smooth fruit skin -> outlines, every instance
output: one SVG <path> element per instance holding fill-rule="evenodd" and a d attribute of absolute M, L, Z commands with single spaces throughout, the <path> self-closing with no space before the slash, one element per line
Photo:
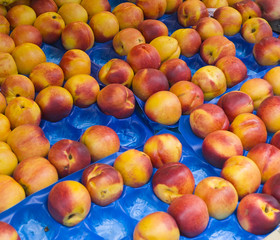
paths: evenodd
<path fill-rule="evenodd" d="M 53 187 L 49 193 L 48 198 L 48 210 L 51 216 L 58 222 L 67 227 L 71 227 L 76 225 L 86 218 L 90 210 L 91 206 L 91 200 L 90 195 L 88 191 L 80 182 L 69 180 L 60 182 L 53 186 Z"/>
<path fill-rule="evenodd" d="M 37 28 L 32 25 L 19 25 L 21 26 L 17 26 L 10 34 L 10 37 L 12 37 L 15 43 L 15 46 L 17 46 L 21 44 L 26 42 L 30 42 L 35 44 L 41 47 L 42 43 L 42 36 L 40 32 Z"/>
<path fill-rule="evenodd" d="M 114 14 L 108 11 L 103 11 L 101 12 L 96 14 L 90 19 L 89 24 L 89 25 L 93 31 L 95 40 L 97 42 L 101 42 L 103 43 L 112 40 L 114 37 L 119 31 L 119 24 L 118 20 Z"/>
<path fill-rule="evenodd" d="M 6 100 L 3 94 L 1 92 L 0 94 L 0 113 L 4 113 L 5 111 L 5 107 L 6 109 L 7 104 Z"/>
<path fill-rule="evenodd" d="M 24 199 L 25 199 L 25 192 L 22 186 L 15 180 L 11 176 L 5 175 L 0 175 L 0 201 L 0 213 L 1 213 L 8 209 L 17 204 Z"/>
<path fill-rule="evenodd" d="M 81 21 L 87 23 L 88 21 L 88 15 L 87 11 L 78 3 L 71 2 L 63 4 L 63 6 L 59 8 L 58 13 L 63 19 L 66 25 L 72 22 L 79 21 Z"/>
<path fill-rule="evenodd" d="M 195 29 L 191 28 L 180 28 L 172 33 L 171 36 L 171 37 L 176 38 L 181 49 L 181 53 L 182 55 L 187 57 L 191 57 L 197 53 L 198 53 L 201 45 L 201 38 L 199 34 Z"/>
<path fill-rule="evenodd" d="M 270 96 L 263 100 L 259 107 L 257 111 L 257 116 L 259 116 L 261 118 L 265 125 L 268 131 L 274 133 L 280 130 L 280 115 L 279 111 L 280 107 L 280 96 Z"/>
<path fill-rule="evenodd" d="M 75 105 L 81 108 L 86 108 L 90 106 L 96 102 L 98 93 L 99 93 L 100 89 L 100 87 L 96 79 L 89 75 L 85 74 L 77 74 L 68 79 L 66 83 L 64 84 L 64 88 L 68 90 L 72 96 L 74 105 Z"/>
<path fill-rule="evenodd" d="M 131 27 L 136 28 L 139 26 L 144 19 L 144 15 L 142 9 L 135 5 L 135 4 L 129 2 L 125 2 L 117 5 L 112 11 L 113 14 L 117 17 L 119 24 L 120 29 L 123 29 Z"/>
<path fill-rule="evenodd" d="M 207 8 L 203 2 L 199 1 L 183 1 L 179 6 L 177 12 L 177 16 L 179 24 L 186 28 L 187 27 L 196 25 L 200 18 L 204 17 L 208 17 L 209 15 Z"/>
<path fill-rule="evenodd" d="M 157 69 L 160 67 L 161 61 L 160 55 L 156 48 L 150 44 L 142 43 L 135 46 L 130 49 L 127 55 L 127 61 L 135 72 L 139 71 L 140 69 L 147 68 L 153 68 Z"/>
<path fill-rule="evenodd" d="M 39 125 L 41 121 L 41 111 L 39 107 L 35 101 L 34 100 L 23 97 L 17 97 L 10 101 L 5 110 L 5 114 L 8 118 L 11 124 L 11 128 L 13 129 L 18 126 L 25 124 L 32 124 Z"/>
<path fill-rule="evenodd" d="M 70 174 L 82 169 L 88 166 L 91 162 L 91 158 L 90 153 L 86 146 L 80 142 L 68 139 L 64 139 L 57 141 L 50 149 L 50 150 L 48 154 L 48 160 L 54 165 L 58 172 L 60 178 L 67 176 Z"/>
<path fill-rule="evenodd" d="M 220 59 L 225 56 L 235 56 L 236 54 L 236 49 L 234 43 L 224 36 L 213 36 L 208 38 L 201 44 L 200 51 L 200 55 L 206 64 L 213 65 Z"/>
<path fill-rule="evenodd" d="M 271 27 L 267 21 L 265 19 L 256 17 L 254 18 L 253 18 L 246 20 L 243 24 L 240 32 L 243 38 L 248 42 L 253 44 L 258 42 L 263 38 L 268 37 L 272 37 L 273 35 L 273 31 Z"/>
<path fill-rule="evenodd" d="M 197 184 L 194 194 L 198 196 L 204 200 L 207 206 L 208 210 L 210 216 L 216 219 L 221 220 L 226 218 L 232 214 L 235 210 L 237 206 L 238 202 L 238 195 L 233 185 L 228 181 L 220 177 L 206 177 Z"/>
<path fill-rule="evenodd" d="M 11 54 L 14 59 L 17 66 L 18 71 L 20 74 L 29 75 L 34 67 L 39 64 L 43 62 L 46 62 L 46 56 L 42 49 L 37 45 L 33 43 L 22 43 L 22 44 L 15 47 Z"/>
<path fill-rule="evenodd" d="M 97 104 L 99 108 L 100 108 L 102 112 L 108 115 L 111 115 L 119 119 L 127 118 L 131 116 L 133 113 L 135 109 L 135 98 L 133 92 L 128 88 L 121 84 L 117 84 L 113 83 L 115 84 L 110 84 L 101 89 L 97 96 Z"/>
<path fill-rule="evenodd" d="M 21 239 L 16 230 L 13 226 L 3 221 L 0 221 L 0 239 L 3 240 L 19 240 Z"/>
<path fill-rule="evenodd" d="M 253 101 L 249 95 L 243 92 L 239 91 L 232 91 L 225 94 L 218 100 L 217 105 L 221 107 L 223 109 L 229 120 L 231 122 L 233 121 L 235 117 L 242 113 L 253 113 L 254 108 L 253 103 Z"/>
<path fill-rule="evenodd" d="M 224 163 L 229 157 L 237 155 L 242 155 L 243 153 L 243 148 L 242 143 L 238 136 L 233 133 L 229 131 L 223 130 L 218 130 L 208 134 L 203 141 L 202 146 L 202 152 L 205 159 L 212 165 L 218 168 L 222 168 Z"/>
<path fill-rule="evenodd" d="M 192 194 L 194 190 L 195 186 L 195 181 L 192 173 L 189 168 L 185 165 L 181 163 L 177 162 L 170 162 L 165 164 L 156 171 L 152 179 L 152 187 L 154 192 L 159 199 L 169 204 L 175 199 L 185 194 Z"/>
<path fill-rule="evenodd" d="M 259 117 L 252 113 L 242 113 L 237 116 L 234 119 L 228 129 L 239 137 L 242 143 L 244 150 L 248 151 L 257 144 L 266 142 L 267 136 L 267 132 L 266 127 L 264 123 Z"/>
<path fill-rule="evenodd" d="M 36 92 L 38 92 L 48 86 L 62 86 L 64 82 L 64 75 L 63 71 L 60 66 L 54 63 L 50 62 L 46 62 L 39 64 L 33 68 L 29 76 L 30 80 L 33 82 Z"/>
<path fill-rule="evenodd" d="M 189 119 L 190 125 L 192 130 L 195 135 L 201 138 L 205 138 L 208 134 L 217 130 L 228 130 L 229 125 L 229 121 L 225 113 L 222 108 L 217 105 L 209 103 L 205 103 L 196 107 L 190 114 L 190 121 Z"/>
<path fill-rule="evenodd" d="M 135 46 L 146 42 L 144 37 L 140 31 L 135 28 L 129 27 L 131 28 L 126 28 L 119 31 L 114 37 L 112 42 L 115 52 L 121 56 L 126 56 L 131 49 Z"/>
<path fill-rule="evenodd" d="M 18 5 L 16 5 L 10 8 L 7 13 L 6 17 L 7 19 L 10 23 L 11 29 L 13 29 L 17 26 L 22 25 L 33 25 L 34 22 L 36 18 L 36 14 L 34 10 L 29 6 L 22 4 Z"/>
<path fill-rule="evenodd" d="M 193 237 L 197 236 L 203 232 L 207 227 L 209 220 L 209 216 L 207 206 L 205 202 L 199 197 L 195 195 L 191 194 L 185 194 L 171 202 L 169 206 L 167 211 L 175 220 L 178 225 L 180 232 L 183 236 L 189 237 Z"/>
<path fill-rule="evenodd" d="M 266 19 L 268 21 L 273 21 L 278 20 L 280 15 L 279 8 L 274 7 L 279 4 L 279 0 L 256 0 L 255 2 L 259 5 L 262 11 L 262 17 Z"/>
<path fill-rule="evenodd" d="M 227 86 L 229 88 L 234 86 L 246 79 L 247 75 L 247 68 L 245 64 L 238 58 L 234 56 L 226 56 L 221 58 L 216 62 L 215 66 L 222 70 L 226 78 Z"/>
<path fill-rule="evenodd" d="M 261 17 L 262 15 L 262 11 L 260 7 L 255 1 L 251 0 L 245 0 L 243 1 L 239 1 L 235 3 L 232 5 L 235 9 L 239 11 L 242 17 L 242 23 L 243 23 L 247 20 L 256 17 Z"/>
<path fill-rule="evenodd" d="M 205 101 L 209 101 L 225 92 L 227 88 L 227 81 L 225 75 L 222 70 L 215 66 L 208 65 L 200 68 L 194 73 L 192 78 L 191 81 L 195 84 L 199 86 L 203 92 L 204 96 Z"/>
<path fill-rule="evenodd" d="M 237 211 L 237 217 L 238 221 L 242 228 L 249 232 L 254 234 L 259 235 L 267 234 L 274 230 L 280 222 L 280 205 L 278 201 L 273 197 L 269 195 L 260 193 L 253 193 L 255 194 L 250 194 L 243 198 L 240 202 Z"/>
<path fill-rule="evenodd" d="M 206 6 L 208 8 L 218 8 L 226 6 L 228 6 L 228 1 L 226 0 L 202 0 L 202 1 Z"/>
<path fill-rule="evenodd" d="M 35 101 L 39 106 L 41 110 L 42 114 L 42 119 L 53 122 L 56 122 L 61 120 L 69 115 L 73 107 L 73 100 L 72 96 L 69 91 L 64 88 L 60 86 L 48 86 L 39 92 L 35 99 Z"/>
<path fill-rule="evenodd" d="M 260 171 L 258 167 L 255 163 L 254 161 L 247 157 L 242 155 L 236 155 L 238 156 L 233 156 L 227 159 L 223 166 L 221 173 L 221 177 L 232 183 L 232 184 L 235 188 L 238 194 L 239 199 L 241 199 L 247 195 L 256 192 L 259 187 L 261 183 L 261 175 Z"/>
<path fill-rule="evenodd" d="M 155 135 L 149 138 L 144 145 L 143 150 L 150 158 L 152 163 L 155 168 L 159 168 L 163 166 L 165 164 L 169 162 L 179 162 L 181 158 L 182 154 L 182 145 L 179 139 L 175 136 L 171 134 L 167 133 L 163 134 L 161 134 Z"/>
<path fill-rule="evenodd" d="M 253 101 L 254 106 L 254 110 L 257 110 L 262 102 L 267 98 L 271 96 L 273 96 L 273 89 L 270 83 L 267 81 L 261 78 L 252 78 L 243 83 L 240 89 L 240 91 L 246 93 L 250 96 Z"/>
<path fill-rule="evenodd" d="M 12 150 L 16 155 L 19 161 L 19 162 L 26 158 L 39 156 L 43 157 L 47 156 L 48 153 L 50 148 L 50 143 L 48 139 L 46 137 L 43 131 L 39 126 L 31 124 L 25 124 L 19 126 L 12 130 L 8 137 L 7 142 L 11 148 Z M 32 148 L 29 147 L 32 145 Z"/>
<path fill-rule="evenodd" d="M 178 98 L 181 104 L 182 109 L 182 113 L 183 115 L 187 115 L 191 113 L 193 109 L 204 103 L 204 97 L 203 92 L 200 87 L 193 83 L 188 81 L 179 81 L 172 85 L 170 89 L 170 92 L 174 93 Z"/>
<path fill-rule="evenodd" d="M 1 145 L 0 148 L 0 174 L 8 175 L 10 176 L 13 174 L 14 170 L 18 164 L 18 161 L 16 155 L 10 150 L 12 149 L 1 149 Z M 0 142 L 0 144 L 3 143 L 5 142 Z"/>
<path fill-rule="evenodd" d="M 177 58 L 173 58 L 175 59 L 169 59 L 162 63 L 159 69 L 160 71 L 164 73 L 168 80 L 170 86 L 171 86 L 180 81 L 191 81 L 191 71 L 190 69 L 184 60 Z"/>
<path fill-rule="evenodd" d="M 11 125 L 9 120 L 8 117 L 1 113 L 0 116 L 0 141 L 2 141 L 6 142 L 9 135 L 11 131 Z"/>
<path fill-rule="evenodd" d="M 67 25 L 66 25 L 61 34 L 61 39 L 63 47 L 67 50 L 74 49 L 79 49 L 85 51 L 93 47 L 95 40 L 93 31 L 90 26 L 86 23 L 81 21 L 76 21 L 78 22 L 72 22 Z"/>
<path fill-rule="evenodd" d="M 106 126 L 100 125 L 95 125 L 86 129 L 86 130 L 82 135 L 80 139 L 80 142 L 84 143 L 86 145 L 90 152 L 92 161 L 95 162 L 114 153 L 119 151 L 120 147 L 120 140 L 116 132 L 111 128 Z M 106 146 L 106 148 L 103 147 Z"/>
<path fill-rule="evenodd" d="M 164 73 L 157 69 L 150 68 L 146 68 L 144 69 L 140 69 L 134 76 L 132 80 L 132 89 L 134 94 L 140 99 L 145 102 L 151 95 L 159 91 L 168 91 L 169 87 L 168 79 L 167 78 Z"/>
<path fill-rule="evenodd" d="M 213 17 L 217 20 L 218 20 L 221 25 L 222 25 L 224 31 L 224 35 L 228 36 L 232 36 L 236 34 L 240 31 L 242 23 L 242 18 L 241 14 L 237 10 L 232 7 L 226 6 L 222 7 L 220 7 L 215 10 Z"/>
<path fill-rule="evenodd" d="M 155 122 L 166 125 L 171 125 L 176 124 L 179 120 L 182 114 L 182 110 L 180 101 L 176 95 L 169 91 L 158 91 L 150 96 L 145 103 L 144 110 L 149 119 Z"/>
<path fill-rule="evenodd" d="M 122 176 L 119 171 L 118 171 L 113 167 L 107 164 L 100 163 L 96 163 L 89 166 L 83 171 L 82 178 L 82 184 L 86 187 L 89 192 L 91 197 L 91 201 L 96 204 L 102 206 L 106 206 L 110 204 L 120 198 L 122 194 L 124 185 Z"/>
<path fill-rule="evenodd" d="M 47 12 L 43 13 L 37 17 L 34 23 L 34 27 L 36 27 L 40 32 L 42 36 L 43 42 L 50 44 L 53 44 L 60 39 L 62 32 L 65 27 L 65 23 L 63 19 L 58 13 L 54 12 Z"/>
<path fill-rule="evenodd" d="M 196 31 L 200 34 L 201 40 L 203 41 L 212 36 L 222 36 L 224 35 L 224 31 L 222 26 L 215 18 L 209 17 L 202 17 L 194 27 Z"/>
<path fill-rule="evenodd" d="M 99 79 L 103 84 L 108 85 L 114 83 L 122 84 L 127 87 L 130 88 L 134 74 L 133 70 L 127 62 L 121 59 L 115 58 L 113 58 L 103 65 L 99 71 L 98 76 Z"/>
<path fill-rule="evenodd" d="M 60 61 L 59 65 L 62 69 L 64 74 L 64 79 L 67 80 L 71 77 L 78 74 L 86 74 L 90 75 L 91 71 L 91 61 L 89 55 L 85 52 L 79 49 L 72 49 L 65 52 Z"/>
<path fill-rule="evenodd" d="M 269 178 L 278 173 L 280 173 L 280 150 L 276 147 L 270 144 L 266 143 L 260 143 L 255 146 L 247 153 L 247 157 L 248 157 L 254 161 L 257 165 L 261 173 L 262 177 L 262 183 L 265 183 Z"/>
<path fill-rule="evenodd" d="M 4 96 L 8 105 L 11 100 L 12 100 L 17 97 L 25 97 L 33 100 L 35 96 L 35 90 L 34 86 L 32 82 L 29 78 L 24 75 L 18 74 L 12 74 L 7 77 L 4 81 L 1 86 L 1 92 Z"/>
<path fill-rule="evenodd" d="M 153 171 L 153 167 L 149 156 L 143 152 L 135 149 L 131 149 L 124 152 L 116 158 L 113 167 L 120 172 L 123 178 L 124 182 L 124 184 L 131 187 L 136 188 L 140 187 L 146 184 L 150 179 L 152 175 Z"/>
<path fill-rule="evenodd" d="M 160 36 L 168 36 L 168 29 L 167 27 L 162 21 L 154 19 L 146 19 L 140 23 L 137 28 L 142 34 L 144 37 L 147 43 L 149 43 L 154 39 Z"/>
<path fill-rule="evenodd" d="M 56 4 L 54 0 L 31 0 L 30 5 L 31 8 L 35 11 L 37 16 L 38 16 L 43 13 L 48 12 L 57 12 L 58 10 L 58 6 Z"/>
<path fill-rule="evenodd" d="M 253 55 L 258 64 L 262 66 L 266 66 L 277 65 L 279 61 L 280 57 L 280 39 L 272 36 L 273 37 L 266 37 L 262 39 L 257 43 L 254 45 L 253 50 Z"/>
<path fill-rule="evenodd" d="M 8 20 L 7 20 L 5 16 L 0 15 L 0 32 L 2 33 L 9 34 L 10 32 L 10 24 Z"/>
<path fill-rule="evenodd" d="M 156 0 L 152 1 L 146 0 L 137 0 L 136 5 L 142 9 L 145 19 L 157 19 L 163 16 L 165 12 L 166 8 L 167 5 L 166 0 Z"/>
<path fill-rule="evenodd" d="M 270 145 L 271 144 L 275 146 L 279 149 L 280 149 L 280 130 L 278 130 L 278 131 L 274 133 L 270 141 Z"/>
<path fill-rule="evenodd" d="M 159 36 L 151 41 L 150 44 L 156 48 L 160 55 L 162 63 L 170 59 L 179 58 L 181 51 L 180 47 L 178 43 L 177 39 L 174 38 L 169 36 Z"/>
<path fill-rule="evenodd" d="M 18 71 L 16 63 L 12 55 L 8 53 L 0 53 L 0 63 L 1 67 L 0 72 L 0 86 L 1 86 L 5 79 L 10 75 L 14 74 L 18 74 Z"/>
<path fill-rule="evenodd" d="M 86 10 L 88 14 L 89 19 L 91 19 L 92 16 L 102 11 L 111 11 L 111 9 L 110 2 L 107 0 L 83 0 L 79 2 Z"/>
<path fill-rule="evenodd" d="M 13 178 L 20 184 L 21 184 L 24 189 L 27 196 L 28 196 L 44 188 L 45 188 L 58 181 L 58 174 L 55 167 L 46 159 L 42 157 L 30 157 L 32 158 L 27 158 L 21 161 L 15 169 L 13 173 Z"/>
<path fill-rule="evenodd" d="M 269 82 L 272 86 L 274 95 L 280 96 L 280 82 L 278 77 L 280 73 L 280 68 L 279 66 L 275 66 L 277 67 L 274 67 L 268 71 L 267 72 L 264 76 L 263 79 L 264 79 Z"/>
<path fill-rule="evenodd" d="M 175 221 L 172 216 L 165 212 L 155 212 L 148 215 L 147 215 L 139 221 L 135 227 L 133 234 L 133 240 L 151 239 L 156 240 L 179 240 L 180 236 L 180 232 L 178 227 Z"/>
<path fill-rule="evenodd" d="M 263 186 L 262 193 L 265 193 L 273 196 L 274 197 L 280 202 L 280 187 L 279 189 L 280 183 L 280 173 L 274 175 L 267 180 Z"/>
<path fill-rule="evenodd" d="M 2 33 L 0 33 L 0 51 L 2 52 L 11 53 L 15 47 L 15 43 L 13 39 L 13 37 L 12 39 L 9 35 Z"/>

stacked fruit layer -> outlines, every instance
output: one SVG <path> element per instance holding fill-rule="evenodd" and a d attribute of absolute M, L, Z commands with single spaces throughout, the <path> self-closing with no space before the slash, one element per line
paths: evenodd
<path fill-rule="evenodd" d="M 75 47 L 85 51 L 67 51 L 73 42 L 69 41 L 72 24 L 64 25 L 64 36 L 56 40 L 45 37 L 41 46 L 47 62 L 55 63 L 63 68 L 65 80 L 63 98 L 71 92 L 74 103 L 70 106 L 64 100 L 65 108 L 54 108 L 61 103 L 45 105 L 43 90 L 34 76 L 44 70 L 38 67 L 37 72 L 24 62 L 19 63 L 18 72 L 32 78 L 36 92 L 34 97 L 42 112 L 39 127 L 27 127 L 20 132 L 20 127 L 10 120 L 12 132 L 7 141 L 16 154 L 21 167 L 26 163 L 37 169 L 36 160 L 22 159 L 33 151 L 21 152 L 17 150 L 17 142 L 27 132 L 35 131 L 46 145 L 38 148 L 40 141 L 33 141 L 34 149 L 44 151 L 39 159 L 44 164 L 52 163 L 57 169 L 58 174 L 50 174 L 49 180 L 55 183 L 39 191 L 31 184 L 25 183 L 19 166 L 12 175 L 23 187 L 27 197 L 19 203 L 0 214 L 0 220 L 12 225 L 23 239 L 132 239 L 142 234 L 154 234 L 153 230 L 161 228 L 157 238 L 186 239 L 262 239 L 279 224 L 279 202 L 254 193 L 262 193 L 265 183 L 271 175 L 279 175 L 265 187 L 268 192 L 279 183 L 280 150 L 269 144 L 279 124 L 270 119 L 279 116 L 268 111 L 273 107 L 280 108 L 279 97 L 272 98 L 275 102 L 259 105 L 264 98 L 279 95 L 277 86 L 269 84 L 268 72 L 278 65 L 277 59 L 278 35 L 273 33 L 267 22 L 259 17 L 245 23 L 233 34 L 228 29 L 219 27 L 218 20 L 223 23 L 218 10 L 213 18 L 206 17 L 193 28 L 187 28 L 194 24 L 185 25 L 179 11 L 153 16 L 165 24 L 167 32 L 146 44 L 139 44 L 143 39 L 136 37 L 139 45 L 132 48 L 124 54 L 120 54 L 127 47 L 118 48 L 116 38 L 106 36 L 115 30 L 115 36 L 122 31 L 114 29 L 115 25 L 100 29 L 96 24 L 98 17 L 92 17 L 88 26 L 80 22 L 78 29 L 85 28 L 94 30 L 95 42 L 89 41 L 86 49 L 74 40 Z M 70 146 L 77 149 L 67 156 L 71 162 L 86 146 L 87 150 L 83 152 L 83 164 L 89 165 L 90 161 L 97 163 L 76 172 L 68 166 L 56 165 L 61 149 Z M 77 77 L 67 75 L 67 58 L 71 59 L 70 52 L 86 62 L 87 54 L 89 58 L 85 68 L 88 73 Z M 116 84 L 108 84 L 109 75 L 107 71 L 113 64 L 112 59 L 118 59 L 117 73 L 125 73 L 122 78 L 134 76 L 133 81 Z M 259 37 L 275 40 L 275 45 L 268 41 L 258 50 L 254 50 L 260 39 L 252 39 L 246 29 L 257 33 L 254 24 L 263 26 Z M 90 104 L 89 96 L 75 89 L 83 80 L 96 86 L 91 94 L 95 96 Z M 192 43 L 188 50 L 182 38 L 186 30 L 194 31 L 201 41 Z M 89 182 L 102 171 L 110 173 L 114 183 L 102 185 L 102 181 L 95 183 Z M 247 220 L 245 213 L 255 208 L 263 210 L 258 215 L 261 226 L 252 219 Z M 184 97 L 187 87 L 192 93 L 194 100 L 184 108 Z M 206 193 L 208 189 L 222 190 L 223 201 Z M 92 142 L 105 136 L 113 140 L 113 145 L 108 141 L 97 147 Z M 150 2 L 138 0 L 137 5 L 145 11 L 145 18 L 149 18 L 151 5 L 147 8 L 140 4 Z M 74 197 L 83 196 L 77 206 L 69 204 L 67 196 L 74 201 Z M 208 1 L 184 1 L 181 6 L 188 2 L 193 2 L 192 10 Z M 203 77 L 214 78 L 210 88 L 202 81 Z M 0 91 L 7 96 L 9 87 L 6 80 Z M 110 1 L 112 11 L 120 3 L 127 1 Z M 178 71 L 173 79 L 167 77 L 177 65 Z M 237 119 L 234 111 L 243 110 L 245 115 Z M 180 213 L 189 211 L 187 218 L 180 222 Z M 142 55 L 144 50 L 154 60 L 149 62 Z M 115 19 L 112 13 L 106 12 L 103 19 Z M 51 93 L 53 102 L 58 99 L 59 91 Z M 177 81 L 183 71 L 185 79 L 178 84 L 171 80 Z M 215 61 L 215 50 L 225 57 Z M 67 202 L 75 213 L 65 213 Z M 33 179 L 41 183 L 44 178 L 34 174 Z M 37 19 L 35 26 L 43 32 L 44 28 Z M 279 147 L 279 135 L 275 134 L 274 145 Z M 14 51 L 13 57 L 19 60 L 22 53 Z M 58 195 L 63 191 L 73 191 L 71 195 Z M 256 123 L 256 129 L 247 128 L 252 122 Z M 92 190 L 95 185 L 101 184 L 96 193 Z M 67 16 L 59 5 L 66 24 Z M 195 52 L 189 56 L 187 52 L 196 48 Z M 267 56 L 267 45 L 269 50 L 276 46 Z M 73 190 L 75 186 L 81 188 L 79 192 Z M 112 147 L 114 154 L 107 156 Z M 151 65 L 141 70 L 146 63 Z M 159 5 L 167 1 L 158 0 Z M 56 13 L 52 19 L 60 17 Z M 146 31 L 142 25 L 143 36 Z M 92 81 L 89 74 L 97 80 Z M 244 198 L 249 194 L 253 198 Z M 9 110 L 4 113 L 9 117 Z M 40 127 L 44 132 L 39 134 Z M 193 214 L 196 223 L 191 219 Z"/>
<path fill-rule="evenodd" d="M 70 238 L 97 239 L 131 239 L 135 226 L 144 216 L 157 211 L 166 211 L 169 205 L 158 199 L 153 192 L 151 180 L 147 184 L 138 188 L 134 188 L 126 186 L 120 199 L 109 205 L 104 207 L 92 204 L 90 212 L 86 219 L 76 226 L 69 228 L 57 223 L 49 214 L 47 208 L 47 198 L 52 186 L 45 189 L 22 201 L 22 203 L 8 210 L 0 215 L 2 221 L 8 222 L 13 225 L 24 239 L 60 239 L 64 237 Z M 212 237 L 216 239 L 234 238 L 249 239 L 263 239 L 265 235 L 259 236 L 249 233 L 242 229 L 238 223 L 235 213 L 224 220 L 218 220 L 210 218 L 209 224 L 206 230 L 200 235 L 193 239 L 208 239 Z M 170 133 L 177 137 L 181 142 L 183 146 L 182 158 L 180 162 L 188 166 L 193 174 L 196 184 L 206 177 L 215 176 L 219 176 L 218 171 L 196 155 L 194 151 L 188 146 L 182 135 L 166 130 L 162 130 L 157 134 Z M 69 180 L 81 181 L 82 170 L 60 180 L 60 181 Z M 113 164 L 115 160 L 121 153 L 117 153 L 100 161 L 100 163 Z M 185 236 L 179 239 L 187 239 Z M 261 188 L 257 192 L 261 192 Z"/>

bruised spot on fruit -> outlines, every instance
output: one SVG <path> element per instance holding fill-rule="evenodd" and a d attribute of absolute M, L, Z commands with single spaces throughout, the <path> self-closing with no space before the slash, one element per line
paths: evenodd
<path fill-rule="evenodd" d="M 264 210 L 266 214 L 267 212 L 268 214 L 269 209 L 267 203 Z"/>
<path fill-rule="evenodd" d="M 70 219 L 74 217 L 75 217 L 76 214 L 72 213 L 74 214 L 70 214 L 68 217 L 68 219 Z"/>
<path fill-rule="evenodd" d="M 101 197 L 104 198 L 106 197 L 107 192 L 108 191 L 104 190 L 102 191 L 101 192 Z"/>
<path fill-rule="evenodd" d="M 54 19 L 58 18 L 56 16 L 52 16 L 53 20 Z"/>
<path fill-rule="evenodd" d="M 70 154 L 69 153 L 68 159 L 71 160 L 73 159 L 72 155 Z"/>
<path fill-rule="evenodd" d="M 256 29 L 254 27 L 251 31 L 252 33 L 256 32 Z"/>

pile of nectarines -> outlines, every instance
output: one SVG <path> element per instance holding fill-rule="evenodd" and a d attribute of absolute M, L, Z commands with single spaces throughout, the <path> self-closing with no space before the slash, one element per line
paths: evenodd
<path fill-rule="evenodd" d="M 221 221 L 234 213 L 241 227 L 252 234 L 267 234 L 274 230 L 280 222 L 280 66 L 280 38 L 273 31 L 270 23 L 280 18 L 280 0 L 223 0 L 219 1 L 203 0 L 135 0 L 114 2 L 107 0 L 0 0 L 0 213 L 21 202 L 25 198 L 53 184 L 48 196 L 47 208 L 50 214 L 57 222 L 69 227 L 75 226 L 86 218 L 90 212 L 92 204 L 107 206 L 121 198 L 125 187 L 139 188 L 149 183 L 155 197 L 168 205 L 166 212 L 157 211 L 142 218 L 134 228 L 133 239 L 179 239 L 180 235 L 188 237 L 199 236 L 207 227 L 211 217 Z M 136 113 L 145 118 L 143 123 L 155 133 L 159 129 L 185 127 L 198 139 L 199 147 L 183 133 L 185 140 L 202 161 L 220 175 L 207 177 L 198 182 L 190 169 L 182 162 L 184 145 L 176 136 L 170 133 L 156 134 L 146 140 L 139 149 L 124 149 L 118 133 L 106 124 L 95 124 L 82 130 L 78 139 L 63 139 L 52 144 L 41 125 L 42 120 L 52 124 L 63 123 L 73 113 L 73 108 L 86 109 L 94 105 L 103 114 L 119 121 L 128 119 Z M 0 238 L 20 238 L 12 226 L 0 221 Z M 62 179 L 67 176 L 82 169 L 81 182 Z M 112 164 L 98 163 L 102 158 L 118 153 Z M 54 60 L 44 49 L 50 46 L 61 55 Z M 242 57 L 241 42 L 249 53 Z M 97 62 L 96 58 L 97 50 L 101 50 L 106 46 Z"/>

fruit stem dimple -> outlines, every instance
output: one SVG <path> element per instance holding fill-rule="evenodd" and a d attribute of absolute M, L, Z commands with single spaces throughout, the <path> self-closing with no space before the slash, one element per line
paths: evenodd
<path fill-rule="evenodd" d="M 72 215 L 71 213 L 68 217 L 68 219 L 70 219 L 74 217 L 75 216 L 74 212 Z"/>
<path fill-rule="evenodd" d="M 269 212 L 269 208 L 268 205 L 265 205 L 265 210 L 264 208 L 265 213 L 268 213 Z"/>

